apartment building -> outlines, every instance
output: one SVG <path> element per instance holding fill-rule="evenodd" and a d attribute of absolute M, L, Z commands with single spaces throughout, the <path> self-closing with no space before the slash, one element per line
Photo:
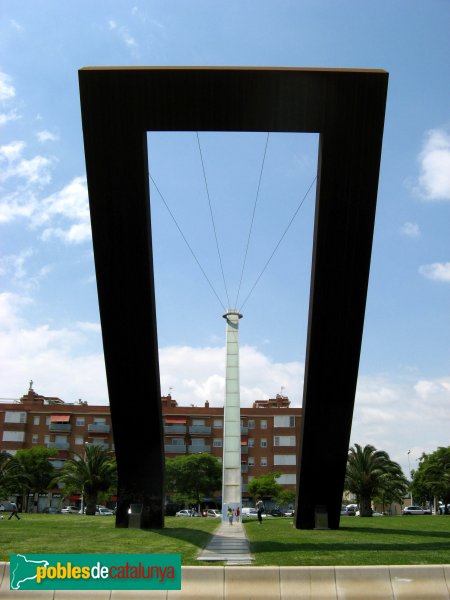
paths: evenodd
<path fill-rule="evenodd" d="M 254 401 L 252 408 L 241 407 L 241 462 L 243 501 L 248 500 L 247 485 L 255 477 L 275 471 L 283 473 L 277 482 L 289 489 L 294 489 L 296 484 L 297 456 L 302 409 L 298 408 L 291 408 L 289 398 L 278 394 L 274 399 Z M 203 407 L 181 406 L 169 395 L 162 398 L 165 450 L 166 456 L 173 457 L 184 453 L 207 452 L 222 460 L 223 426 L 223 408 L 210 407 L 207 401 Z"/>
<path fill-rule="evenodd" d="M 73 451 L 82 455 L 86 444 L 97 444 L 114 452 L 114 443 L 109 406 L 93 406 L 81 401 L 70 404 L 56 397 L 45 397 L 35 392 L 30 381 L 29 391 L 17 401 L 0 403 L 0 450 L 13 454 L 19 449 L 40 446 L 57 449 L 57 454 L 51 461 L 56 468 L 60 468 Z M 248 498 L 247 485 L 254 477 L 274 471 L 282 473 L 278 481 L 288 489 L 294 489 L 296 483 L 297 455 L 302 409 L 290 407 L 289 398 L 278 394 L 273 400 L 256 400 L 251 408 L 241 407 L 241 466 L 244 502 Z M 170 394 L 161 398 L 164 433 L 165 455 L 170 457 L 207 451 L 221 460 L 222 454 L 224 415 L 223 408 L 210 407 L 209 402 L 205 402 L 204 406 L 180 406 Z"/>

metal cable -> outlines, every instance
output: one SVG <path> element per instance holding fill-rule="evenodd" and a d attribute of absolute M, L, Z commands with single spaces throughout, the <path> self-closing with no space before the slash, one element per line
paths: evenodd
<path fill-rule="evenodd" d="M 266 155 L 270 132 L 267 132 L 267 134 L 263 157 L 259 178 L 258 184 L 253 210 L 247 241 L 244 257 L 241 273 L 237 294 L 235 304 L 237 307 L 243 277 L 246 263 L 247 257 L 250 241 L 253 225 L 255 215 L 256 207 L 258 201 L 260 188 L 265 161 Z"/>
<path fill-rule="evenodd" d="M 214 294 L 223 308 L 226 313 L 227 309 L 223 304 L 209 279 L 206 274 L 184 234 L 176 219 L 168 205 L 164 197 L 158 187 L 154 179 L 150 173 L 149 177 L 159 195 L 163 202 L 171 217 L 193 257 L 205 278 Z"/>
<path fill-rule="evenodd" d="M 275 247 L 266 263 L 249 292 L 240 308 L 239 307 L 239 312 L 242 312 L 242 310 L 262 276 L 269 264 L 277 250 L 290 227 L 296 216 L 302 206 L 314 184 L 316 182 L 317 176 L 315 176 L 313 180 L 301 201 L 290 220 L 281 237 Z"/>
<path fill-rule="evenodd" d="M 228 307 L 230 307 L 230 302 L 224 272 L 223 266 L 216 229 L 213 214 L 211 201 L 209 191 L 203 157 L 200 141 L 199 134 L 200 133 L 196 132 L 197 139 L 200 156 L 202 167 L 205 185 L 208 201 L 211 219 L 213 229 L 216 243 L 216 247 L 220 265 L 225 291 L 228 303 Z"/>

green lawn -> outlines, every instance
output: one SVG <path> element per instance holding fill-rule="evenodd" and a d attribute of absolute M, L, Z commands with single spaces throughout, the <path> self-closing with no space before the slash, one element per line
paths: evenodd
<path fill-rule="evenodd" d="M 450 564 L 450 516 L 401 516 L 363 519 L 355 517 L 345 517 L 341 519 L 342 528 L 335 531 L 319 531 L 297 530 L 292 527 L 292 519 L 284 518 L 265 519 L 260 526 L 256 520 L 246 520 L 245 527 L 255 559 L 254 566 L 275 565 L 371 565 L 396 564 Z M 167 518 L 165 530 L 115 529 L 113 517 L 70 515 L 24 514 L 21 520 L 0 520 L 0 560 L 9 560 L 10 553 L 181 553 L 183 565 L 205 565 L 218 563 L 201 563 L 196 560 L 197 554 L 207 543 L 212 533 L 219 524 L 217 519 Z"/>
<path fill-rule="evenodd" d="M 261 526 L 255 521 L 246 523 L 246 531 L 255 557 L 254 566 L 273 565 L 378 565 L 411 564 L 450 564 L 450 516 L 399 516 L 397 517 L 374 517 L 370 518 L 348 517 L 341 518 L 341 529 L 332 531 L 297 530 L 292 527 L 292 519 L 278 519 L 264 520 Z"/>

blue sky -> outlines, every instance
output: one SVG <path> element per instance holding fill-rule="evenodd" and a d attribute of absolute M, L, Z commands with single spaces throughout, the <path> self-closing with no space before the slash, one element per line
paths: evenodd
<path fill-rule="evenodd" d="M 382 448 L 407 468 L 407 450 L 414 464 L 421 453 L 449 443 L 450 391 L 450 244 L 447 231 L 450 220 L 450 43 L 448 33 L 450 6 L 447 1 L 384 0 L 374 3 L 347 0 L 245 1 L 66 1 L 35 0 L 31 2 L 1 1 L 0 29 L 0 397 L 20 398 L 33 378 L 36 391 L 72 402 L 81 397 L 91 403 L 107 403 L 87 197 L 77 75 L 79 67 L 97 65 L 262 66 L 382 68 L 390 74 L 373 255 L 352 441 Z M 162 389 L 183 404 L 223 403 L 225 325 L 222 307 L 197 267 L 153 186 L 151 190 Z M 300 406 L 308 303 L 314 197 L 313 188 L 244 308 L 240 324 L 242 404 L 283 392 Z M 200 134 L 200 143 L 230 301 L 234 305 L 267 137 L 263 134 Z M 317 162 L 317 135 L 269 135 L 251 239 L 238 305 L 244 300 L 314 178 Z M 149 134 L 149 169 L 220 298 L 226 304 L 196 134 Z"/>

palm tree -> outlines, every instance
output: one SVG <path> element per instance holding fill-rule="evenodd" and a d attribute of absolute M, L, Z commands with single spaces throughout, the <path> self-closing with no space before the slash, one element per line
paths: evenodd
<path fill-rule="evenodd" d="M 372 510 L 371 505 L 373 496 L 380 496 L 387 487 L 392 489 L 394 481 L 398 482 L 399 486 L 408 484 L 399 464 L 392 461 L 387 453 L 383 451 L 377 450 L 372 445 L 366 445 L 364 448 L 357 444 L 349 449 L 345 485 L 346 489 L 356 495 L 358 500 L 361 516 L 372 516 Z"/>
<path fill-rule="evenodd" d="M 0 454 L 0 496 L 8 495 L 13 491 L 18 491 L 22 486 L 22 473 L 18 464 L 9 453 L 1 451 Z"/>
<path fill-rule="evenodd" d="M 98 445 L 86 445 L 84 456 L 74 453 L 72 458 L 67 461 L 58 479 L 61 482 L 71 489 L 81 492 L 86 499 L 86 515 L 95 515 L 98 496 L 99 493 L 108 491 L 111 487 L 117 484 L 116 462 L 107 450 Z"/>

